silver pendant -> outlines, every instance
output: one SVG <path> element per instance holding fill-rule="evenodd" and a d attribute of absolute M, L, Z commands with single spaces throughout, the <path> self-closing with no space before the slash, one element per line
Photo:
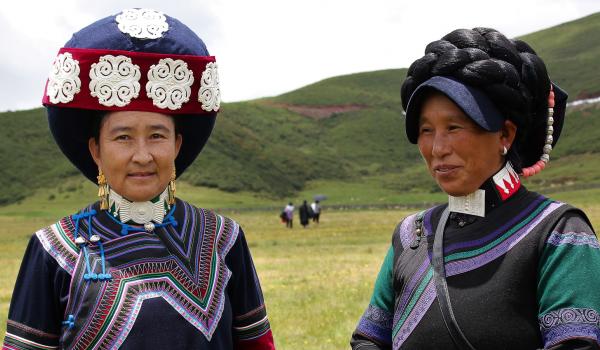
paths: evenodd
<path fill-rule="evenodd" d="M 151 222 L 147 222 L 149 223 L 145 223 L 144 226 L 145 231 L 149 233 L 153 232 L 155 228 L 155 225 Z"/>
<path fill-rule="evenodd" d="M 148 201 L 144 202 L 131 202 L 129 210 L 129 214 L 134 222 L 141 224 L 150 222 L 154 216 L 154 207 L 152 203 Z"/>

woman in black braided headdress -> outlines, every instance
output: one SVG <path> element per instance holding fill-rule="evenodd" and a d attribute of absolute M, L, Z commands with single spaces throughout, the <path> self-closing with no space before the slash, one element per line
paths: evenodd
<path fill-rule="evenodd" d="M 449 198 L 448 204 L 439 205 L 406 218 L 397 226 L 388 252 L 376 281 L 372 298 L 352 337 L 352 349 L 598 349 L 600 334 L 600 279 L 600 246 L 589 221 L 582 211 L 527 190 L 519 179 L 535 175 L 545 167 L 560 135 L 564 119 L 567 95 L 550 80 L 543 62 L 524 41 L 508 39 L 496 30 L 485 28 L 456 30 L 427 46 L 424 56 L 411 64 L 401 91 L 403 107 L 406 112 L 406 133 L 411 143 L 417 144 L 432 176 Z"/>

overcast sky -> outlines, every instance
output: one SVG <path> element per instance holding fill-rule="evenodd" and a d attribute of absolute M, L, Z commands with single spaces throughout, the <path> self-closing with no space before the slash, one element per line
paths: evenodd
<path fill-rule="evenodd" d="M 223 100 L 227 102 L 277 95 L 332 76 L 372 70 L 407 67 L 411 62 L 422 55 L 425 45 L 455 28 L 494 27 L 510 37 L 522 35 L 600 11 L 600 0 L 533 0 L 471 1 L 464 0 L 438 1 L 414 0 L 254 0 L 132 1 L 126 0 L 78 1 L 74 0 L 40 1 L 16 0 L 3 2 L 0 12 L 0 31 L 3 43 L 0 47 L 0 111 L 39 107 L 47 75 L 56 52 L 76 31 L 98 19 L 121 12 L 123 8 L 144 7 L 161 11 L 184 22 L 204 40 L 211 54 L 217 56 Z"/>

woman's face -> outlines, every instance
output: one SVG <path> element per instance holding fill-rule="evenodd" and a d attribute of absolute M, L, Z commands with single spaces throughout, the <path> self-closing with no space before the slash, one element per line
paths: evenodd
<path fill-rule="evenodd" d="M 132 111 L 120 111 L 110 113 L 104 117 L 101 123 L 98 141 L 91 137 L 89 141 L 89 149 L 97 165 L 103 172 L 110 187 L 124 197 L 132 201 L 147 201 L 157 196 L 167 187 L 174 169 L 174 163 L 180 148 L 182 141 L 181 135 L 177 135 L 173 118 L 167 115 L 152 112 Z"/>
<path fill-rule="evenodd" d="M 440 93 L 432 93 L 424 102 L 421 109 L 419 128 L 418 146 L 431 174 L 443 191 L 452 196 L 463 196 L 474 192 L 482 185 L 484 181 L 498 171 L 503 164 L 503 157 L 501 153 L 505 145 L 508 149 L 514 139 L 516 128 L 512 122 L 506 121 L 503 130 L 496 132 L 490 132 L 486 131 L 473 122 L 452 100 Z"/>

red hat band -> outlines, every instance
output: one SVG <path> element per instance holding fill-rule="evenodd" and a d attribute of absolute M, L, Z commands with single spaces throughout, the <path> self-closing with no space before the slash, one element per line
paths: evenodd
<path fill-rule="evenodd" d="M 217 65 L 214 56 L 175 55 L 126 51 L 71 48 L 61 48 L 58 54 L 49 76 L 42 101 L 44 105 L 51 106 L 97 110 L 133 110 L 154 112 L 166 114 L 206 114 L 218 111 L 220 107 L 220 92 Z"/>

